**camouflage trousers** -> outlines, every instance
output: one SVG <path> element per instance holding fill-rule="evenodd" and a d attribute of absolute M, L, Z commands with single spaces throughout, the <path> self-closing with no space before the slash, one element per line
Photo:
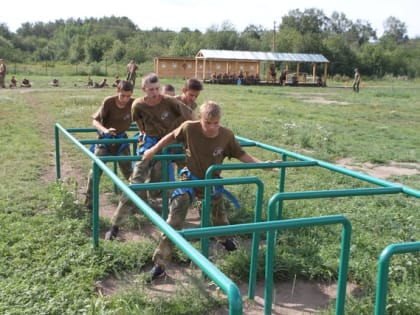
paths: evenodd
<path fill-rule="evenodd" d="M 194 201 L 190 199 L 190 195 L 187 192 L 177 196 L 171 200 L 169 207 L 169 214 L 166 222 L 176 230 L 182 230 L 188 210 Z M 174 244 L 166 235 L 162 233 L 160 242 L 154 253 L 153 258 L 154 263 L 164 268 L 170 260 L 174 248 Z M 223 195 L 219 194 L 211 200 L 211 222 L 213 226 L 225 225 L 229 225 L 228 215 L 224 205 Z M 217 239 L 222 242 L 226 241 L 226 237 L 218 237 Z"/>
<path fill-rule="evenodd" d="M 137 161 L 130 180 L 130 184 L 138 184 L 152 182 L 160 182 L 162 177 L 162 165 L 160 161 L 151 160 L 153 161 Z M 124 193 L 120 199 L 119 203 L 112 219 L 112 224 L 115 225 L 120 226 L 126 218 L 128 214 L 133 213 L 137 208 L 129 198 Z M 148 191 L 142 190 L 137 190 L 136 194 L 158 212 L 161 212 L 161 206 L 162 190 L 152 190 Z"/>
<path fill-rule="evenodd" d="M 118 147 L 119 146 L 107 145 L 107 147 L 100 145 L 95 148 L 94 154 L 97 156 L 105 156 L 112 155 L 127 156 L 131 155 L 130 149 L 128 146 L 120 151 L 122 152 L 117 153 Z M 90 209 L 92 205 L 93 183 L 93 170 L 91 169 L 88 176 L 87 188 L 86 195 L 85 203 Z M 132 173 L 132 161 L 118 161 L 119 168 L 122 174 L 127 181 Z M 101 178 L 103 171 L 99 167 L 98 172 L 99 178 Z"/>

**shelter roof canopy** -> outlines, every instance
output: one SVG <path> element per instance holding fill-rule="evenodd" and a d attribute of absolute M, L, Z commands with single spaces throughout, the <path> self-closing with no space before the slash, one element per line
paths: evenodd
<path fill-rule="evenodd" d="M 247 51 L 221 50 L 217 50 L 201 49 L 196 56 L 197 59 L 211 59 L 242 60 L 265 61 L 275 61 L 298 62 L 329 63 L 329 60 L 320 54 L 309 54 L 291 53 L 269 52 Z"/>

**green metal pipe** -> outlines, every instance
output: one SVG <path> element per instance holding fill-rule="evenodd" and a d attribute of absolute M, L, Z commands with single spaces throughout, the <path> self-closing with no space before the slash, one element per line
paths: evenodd
<path fill-rule="evenodd" d="M 420 242 L 406 242 L 408 243 L 392 244 L 388 245 L 382 252 L 379 258 L 379 264 L 377 278 L 376 294 L 375 309 L 375 315 L 386 315 L 386 299 L 387 295 L 388 283 L 389 266 L 391 258 L 395 254 L 399 254 L 412 252 L 416 252 L 420 251 Z"/>
<path fill-rule="evenodd" d="M 66 130 L 70 133 L 80 133 L 93 132 L 97 132 L 97 129 L 93 127 L 88 127 L 86 128 L 66 128 Z M 131 125 L 129 129 L 127 130 L 132 131 L 138 131 L 138 129 L 136 125 Z"/>
<path fill-rule="evenodd" d="M 120 161 L 137 160 L 137 161 L 142 159 L 142 156 L 137 155 L 135 156 L 101 156 L 97 158 L 100 158 L 103 162 Z M 153 159 L 160 160 L 179 160 L 185 158 L 185 155 L 182 155 L 169 154 L 165 155 L 156 155 Z"/>
<path fill-rule="evenodd" d="M 58 126 L 56 125 L 54 126 L 55 142 L 55 150 L 56 168 L 56 179 L 61 179 L 61 167 L 60 154 L 60 150 L 59 131 L 60 131 Z"/>
<path fill-rule="evenodd" d="M 349 220 L 343 215 L 328 215 L 330 216 L 314 217 L 282 220 L 278 220 L 250 223 L 246 223 L 224 226 L 214 226 L 202 228 L 192 228 L 179 231 L 179 233 L 187 239 L 192 239 L 200 237 L 210 237 L 227 235 L 246 234 L 257 232 L 275 231 L 279 229 L 288 229 L 315 226 L 319 226 L 335 224 L 343 224 Z"/>
<path fill-rule="evenodd" d="M 100 169 L 114 181 L 121 191 L 127 195 L 138 208 L 142 209 L 144 214 L 170 238 L 195 264 L 227 294 L 229 303 L 229 315 L 235 315 L 242 314 L 242 297 L 238 287 L 225 275 L 219 270 L 205 257 L 190 244 L 176 231 L 169 225 L 145 202 L 107 167 L 107 166 L 60 125 L 56 124 L 57 128 L 72 142 L 95 162 Z M 94 242 L 94 248 L 98 247 L 98 238 Z M 98 233 L 93 232 L 94 238 L 98 236 Z M 97 224 L 93 229 L 98 230 Z M 97 190 L 95 193 L 98 195 Z"/>
<path fill-rule="evenodd" d="M 348 268 L 348 264 L 350 252 L 351 233 L 352 229 L 350 221 L 344 215 L 333 215 L 329 216 L 270 221 L 242 224 L 238 224 L 230 226 L 218 226 L 183 230 L 179 232 L 187 239 L 202 237 L 209 237 L 225 235 L 230 235 L 262 232 L 267 231 L 271 240 L 267 240 L 266 265 L 266 272 L 265 299 L 264 314 L 271 314 L 272 296 L 273 289 L 274 243 L 275 239 L 274 236 L 275 231 L 287 229 L 296 228 L 341 224 L 343 225 L 341 241 L 340 262 L 338 274 L 337 296 L 336 307 L 336 314 L 344 314 L 344 309 Z"/>
<path fill-rule="evenodd" d="M 329 163 L 289 151 L 245 138 L 237 136 L 237 139 L 246 143 L 255 145 L 257 147 L 265 149 L 274 152 L 286 155 L 299 160 L 306 161 L 311 161 L 316 162 L 319 166 L 335 172 L 350 176 L 361 180 L 385 187 L 401 187 L 402 191 L 407 194 L 415 197 L 420 198 L 420 191 L 398 184 L 379 179 L 371 176 L 354 171 Z"/>

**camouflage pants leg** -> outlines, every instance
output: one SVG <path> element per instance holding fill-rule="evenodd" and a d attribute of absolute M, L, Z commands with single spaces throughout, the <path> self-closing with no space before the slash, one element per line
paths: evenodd
<path fill-rule="evenodd" d="M 85 204 L 91 207 L 92 203 L 93 183 L 93 171 L 92 168 L 89 172 L 87 186 L 86 197 Z M 119 161 L 118 163 L 122 174 L 127 181 L 131 177 L 132 171 L 131 161 Z M 117 155 L 116 149 L 109 152 L 109 149 L 101 145 L 96 147 L 94 154 L 99 157 L 102 156 Z M 131 155 L 129 146 L 124 149 L 118 155 L 122 156 L 126 156 Z M 102 169 L 98 168 L 99 180 L 103 173 Z"/>
<path fill-rule="evenodd" d="M 122 194 L 119 203 L 115 212 L 112 219 L 112 224 L 115 225 L 120 226 L 126 218 L 128 214 L 133 213 L 137 208 L 129 198 L 124 194 Z M 150 161 L 138 161 L 136 164 L 130 179 L 130 184 L 137 184 L 146 182 L 148 180 L 152 165 Z M 143 190 L 138 190 L 140 191 L 136 191 L 137 195 L 147 203 L 147 192 Z"/>
<path fill-rule="evenodd" d="M 169 207 L 169 213 L 168 218 L 166 222 L 172 227 L 176 230 L 182 229 L 184 224 L 188 209 L 192 202 L 188 193 L 183 194 L 178 196 L 173 199 L 172 200 Z M 160 242 L 157 248 L 154 253 L 153 258 L 154 263 L 164 268 L 169 261 L 174 247 L 174 245 L 170 239 L 166 235 L 162 233 Z"/>
<path fill-rule="evenodd" d="M 230 223 L 228 219 L 228 214 L 224 204 L 223 194 L 219 194 L 218 195 L 211 199 L 211 221 L 213 226 L 216 226 L 229 225 Z M 221 242 L 225 242 L 227 238 L 228 237 L 222 236 L 216 237 L 216 239 Z"/>

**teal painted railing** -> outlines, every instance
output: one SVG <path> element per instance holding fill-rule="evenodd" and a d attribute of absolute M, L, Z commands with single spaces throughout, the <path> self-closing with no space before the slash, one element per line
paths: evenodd
<path fill-rule="evenodd" d="M 229 315 L 238 315 L 242 314 L 242 296 L 236 284 L 219 270 L 188 242 L 175 230 L 169 225 L 145 202 L 129 187 L 122 181 L 98 158 L 76 139 L 65 129 L 58 124 L 55 124 L 55 134 L 58 137 L 60 131 L 85 154 L 94 161 L 93 168 L 94 175 L 93 178 L 93 185 L 94 191 L 99 192 L 98 168 L 101 168 L 104 173 L 109 176 L 111 180 L 115 183 L 122 192 L 126 194 L 135 205 L 158 227 L 211 279 L 227 294 L 229 303 Z M 99 244 L 98 239 L 99 221 L 98 192 L 93 199 L 93 245 L 95 249 Z M 215 185 L 215 183 L 221 184 L 220 181 L 227 181 L 228 184 L 233 179 L 219 179 L 211 181 L 207 184 Z M 56 138 L 56 150 L 59 156 L 58 138 Z M 244 178 L 239 178 L 240 181 L 244 180 Z M 182 181 L 177 183 L 182 185 Z M 56 160 L 57 164 L 60 161 Z"/>
<path fill-rule="evenodd" d="M 420 251 L 420 242 L 412 242 L 406 243 L 392 244 L 388 245 L 382 252 L 379 259 L 379 262 L 377 278 L 376 297 L 375 306 L 375 315 L 386 315 L 386 299 L 388 286 L 388 282 L 389 268 L 391 257 L 395 254 L 400 254 L 407 253 L 416 252 Z"/>
<path fill-rule="evenodd" d="M 225 235 L 241 234 L 248 233 L 267 232 L 266 266 L 265 267 L 266 272 L 264 302 L 264 315 L 270 315 L 272 310 L 273 274 L 273 258 L 275 254 L 274 234 L 277 230 L 327 225 L 338 224 L 342 224 L 343 228 L 341 240 L 341 248 L 339 269 L 338 290 L 336 304 L 336 314 L 344 314 L 345 297 L 351 236 L 351 225 L 349 220 L 343 215 L 328 216 L 311 218 L 305 218 L 285 220 L 279 220 L 264 222 L 260 222 L 248 224 L 238 224 L 231 226 L 219 226 L 184 230 L 179 233 L 187 238 L 207 237 Z"/>
<path fill-rule="evenodd" d="M 207 260 L 208 237 L 212 236 L 245 233 L 253 233 L 252 256 L 250 270 L 250 282 L 248 296 L 253 299 L 255 281 L 256 261 L 258 254 L 259 232 L 267 232 L 267 247 L 266 264 L 266 282 L 264 311 L 266 315 L 271 313 L 273 279 L 272 274 L 276 233 L 281 229 L 341 223 L 343 225 L 336 309 L 336 315 L 344 314 L 345 298 L 345 289 L 347 280 L 348 258 L 348 253 L 351 231 L 351 226 L 347 219 L 341 216 L 331 216 L 312 218 L 282 220 L 283 200 L 319 198 L 329 198 L 362 195 L 391 194 L 404 193 L 420 199 L 420 191 L 404 186 L 382 180 L 328 163 L 265 144 L 244 138 L 237 137 L 242 146 L 253 146 L 281 154 L 282 162 L 270 164 L 262 163 L 214 165 L 209 169 L 205 180 L 194 181 L 194 183 L 172 182 L 153 183 L 127 186 L 116 175 L 116 169 L 115 162 L 121 159 L 138 160 L 142 157 L 137 156 L 127 157 L 97 157 L 86 148 L 84 144 L 105 143 L 133 143 L 133 149 L 136 144 L 134 139 L 92 140 L 77 140 L 69 133 L 74 132 L 96 132 L 95 128 L 73 128 L 65 129 L 57 123 L 55 127 L 56 151 L 56 166 L 57 178 L 61 178 L 59 133 L 60 131 L 88 156 L 92 160 L 94 175 L 93 186 L 93 246 L 97 247 L 99 243 L 98 231 L 99 227 L 99 187 L 98 172 L 99 168 L 107 174 L 117 187 L 122 191 L 176 244 L 211 278 L 215 281 L 228 296 L 229 304 L 229 314 L 242 314 L 242 300 L 237 286 Z M 202 228 L 186 230 L 179 232 L 174 230 L 142 200 L 137 195 L 133 190 L 138 189 L 166 189 L 178 187 L 193 187 L 200 186 L 205 187 L 205 196 L 203 205 Z M 218 184 L 232 185 L 242 182 L 257 183 L 257 193 L 254 223 L 217 227 L 209 227 L 210 186 Z M 381 188 L 346 189 L 321 191 L 284 192 L 286 167 L 317 166 L 383 187 Z M 221 169 L 274 168 L 280 168 L 279 177 L 279 193 L 273 196 L 270 200 L 268 208 L 268 222 L 261 222 L 261 208 L 263 185 L 257 177 L 248 177 L 224 179 L 210 179 L 213 170 Z M 377 295 L 380 301 L 375 304 L 377 309 L 382 309 L 385 302 L 387 286 L 387 278 L 382 275 L 390 261 L 384 258 L 383 265 L 378 272 L 378 280 Z M 202 237 L 203 255 L 190 246 L 181 235 L 187 238 L 192 237 Z M 406 244 L 393 244 L 387 252 L 411 249 L 414 243 Z M 184 158 L 183 155 L 163 155 L 155 156 L 166 164 L 171 160 Z M 114 173 L 103 162 L 114 161 Z M 291 162 L 286 160 L 289 157 L 299 160 Z M 192 251 L 193 257 L 189 256 Z"/>

